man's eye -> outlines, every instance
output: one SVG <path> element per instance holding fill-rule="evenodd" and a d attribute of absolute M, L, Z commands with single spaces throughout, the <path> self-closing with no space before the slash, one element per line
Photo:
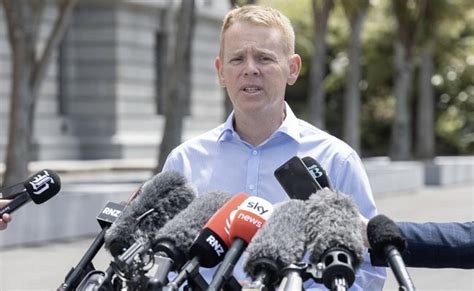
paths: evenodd
<path fill-rule="evenodd" d="M 232 63 L 236 63 L 242 61 L 242 58 L 240 57 L 234 57 L 236 58 L 231 58 L 230 61 Z"/>

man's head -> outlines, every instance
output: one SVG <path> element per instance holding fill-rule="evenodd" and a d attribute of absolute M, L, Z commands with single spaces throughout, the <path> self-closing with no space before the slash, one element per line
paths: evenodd
<path fill-rule="evenodd" d="M 289 19 L 279 11 L 273 8 L 269 7 L 253 5 L 249 5 L 231 10 L 224 19 L 220 36 L 221 41 L 220 44 L 220 56 L 222 57 L 224 41 L 224 35 L 231 26 L 238 22 L 261 26 L 277 28 L 281 32 L 283 45 L 287 54 L 290 55 L 294 54 L 295 50 L 295 33 Z"/>
<path fill-rule="evenodd" d="M 301 66 L 301 58 L 294 51 L 294 32 L 288 18 L 273 8 L 254 6 L 246 6 L 230 11 L 225 18 L 221 33 L 221 51 L 215 62 L 220 84 L 226 88 L 234 109 L 235 117 L 246 116 L 262 117 L 280 120 L 283 115 L 285 91 L 287 85 L 292 85 L 296 82 Z"/>

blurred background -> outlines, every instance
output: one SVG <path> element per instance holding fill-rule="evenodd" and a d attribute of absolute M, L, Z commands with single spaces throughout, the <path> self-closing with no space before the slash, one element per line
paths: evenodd
<path fill-rule="evenodd" d="M 2 273 L 6 272 L 5 262 L 13 263 L 8 254 L 26 253 L 26 247 L 43 246 L 53 241 L 87 239 L 97 234 L 98 226 L 94 219 L 106 202 L 124 200 L 144 181 L 159 171 L 169 151 L 184 140 L 211 129 L 224 121 L 230 111 L 230 104 L 215 75 L 214 59 L 219 49 L 219 32 L 223 17 L 233 5 L 260 4 L 278 8 L 290 18 L 296 31 L 296 50 L 303 58 L 303 68 L 298 82 L 287 90 L 287 101 L 299 117 L 344 140 L 360 154 L 366 167 L 379 209 L 399 219 L 423 221 L 474 220 L 474 3 L 469 0 L 262 0 L 246 1 L 228 0 L 2 0 L 0 7 L 0 182 L 4 187 L 24 181 L 30 174 L 46 167 L 58 171 L 63 181 L 63 191 L 44 205 L 28 205 L 15 214 L 13 225 L 0 234 L 0 260 Z M 473 272 L 456 279 L 472 284 L 466 290 L 474 290 Z M 429 199 L 443 204 L 435 204 L 424 205 Z M 438 289 L 431 284 L 425 290 Z M 437 277 L 428 272 L 427 279 Z"/>

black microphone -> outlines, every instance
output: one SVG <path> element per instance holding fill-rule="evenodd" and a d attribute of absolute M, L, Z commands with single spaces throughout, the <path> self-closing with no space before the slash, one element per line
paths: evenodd
<path fill-rule="evenodd" d="M 148 251 L 149 245 L 149 241 L 148 236 L 159 230 L 167 221 L 171 219 L 178 213 L 189 205 L 195 196 L 195 191 L 182 175 L 177 172 L 171 171 L 159 173 L 143 184 L 138 192 L 119 218 L 115 222 L 106 232 L 104 240 L 105 246 L 115 258 L 106 271 L 86 277 L 80 284 L 81 288 L 101 288 L 105 286 L 109 286 L 112 276 L 116 273 L 123 277 L 133 276 L 142 270 L 140 265 L 136 265 L 134 259 L 136 256 Z M 144 263 L 138 259 L 137 263 Z M 100 282 L 101 286 L 94 286 Z"/>
<path fill-rule="evenodd" d="M 304 255 L 306 238 L 304 230 L 306 217 L 305 208 L 305 202 L 302 200 L 289 200 L 276 205 L 272 215 L 261 229 L 256 234 L 253 238 L 247 249 L 248 256 L 245 265 L 244 270 L 254 281 L 242 288 L 246 290 L 261 290 L 264 288 L 270 288 L 277 283 L 280 270 L 293 263 L 300 262 Z"/>
<path fill-rule="evenodd" d="M 320 187 L 320 189 L 327 188 L 332 189 L 332 188 L 329 177 L 327 176 L 326 172 L 322 166 L 313 158 L 308 156 L 305 157 L 301 159 L 305 165 L 308 169 L 311 175 Z"/>
<path fill-rule="evenodd" d="M 308 249 L 312 251 L 309 260 L 314 266 L 319 265 L 322 270 L 322 281 L 327 288 L 331 290 L 347 290 L 353 283 L 355 279 L 355 271 L 359 266 L 363 259 L 363 241 L 359 223 L 359 213 L 355 204 L 350 197 L 342 193 L 336 192 L 326 188 L 311 196 L 307 203 L 307 212 L 306 225 L 307 243 Z"/>
<path fill-rule="evenodd" d="M 196 198 L 190 205 L 165 224 L 158 232 L 151 234 L 150 239 L 153 251 L 155 252 L 155 257 L 159 256 L 159 263 L 155 273 L 148 283 L 148 290 L 158 290 L 167 283 L 167 277 L 169 272 L 179 270 L 190 257 L 189 251 L 194 240 L 199 234 L 203 227 L 215 212 L 231 199 L 231 195 L 225 192 L 218 191 L 214 192 L 209 192 Z"/>
<path fill-rule="evenodd" d="M 58 183 L 60 182 L 59 178 L 55 172 L 54 171 L 45 169 L 40 171 L 36 173 L 30 177 L 24 182 L 19 183 L 0 189 L 0 199 L 13 199 L 22 194 L 27 193 L 27 185 L 41 175 L 44 175 L 44 171 L 48 171 L 49 173 L 53 172 Z M 59 189 L 61 184 L 57 184 L 60 186 L 57 186 Z"/>
<path fill-rule="evenodd" d="M 187 182 L 183 175 L 177 172 L 171 171 L 167 172 L 162 172 L 154 176 L 143 184 L 135 197 L 130 203 L 121 216 L 108 230 L 105 235 L 105 246 L 115 258 L 136 241 L 138 235 L 137 231 L 147 234 L 151 234 L 162 227 L 166 222 L 183 209 L 195 198 L 195 191 Z M 147 211 L 154 212 L 146 216 Z M 145 218 L 141 217 L 145 214 Z"/>
<path fill-rule="evenodd" d="M 367 234 L 369 243 L 371 248 L 370 250 L 371 258 L 374 256 L 380 260 L 386 260 L 391 268 L 400 287 L 400 290 L 415 290 L 415 287 L 406 268 L 404 261 L 400 253 L 403 252 L 406 246 L 406 241 L 397 225 L 389 218 L 383 215 L 378 215 L 369 220 L 367 228 Z"/>
<path fill-rule="evenodd" d="M 97 217 L 98 222 L 102 229 L 101 231 L 91 245 L 79 262 L 76 267 L 73 267 L 66 276 L 65 281 L 60 286 L 57 290 L 75 290 L 77 286 L 86 274 L 94 269 L 92 264 L 92 260 L 102 246 L 104 242 L 104 237 L 107 230 L 121 214 L 123 209 L 124 209 L 125 205 L 112 202 L 108 202 Z"/>
<path fill-rule="evenodd" d="M 39 204 L 43 203 L 51 198 L 58 193 L 61 187 L 61 182 L 59 176 L 53 171 L 49 169 L 44 169 L 29 178 L 23 185 L 25 189 L 3 208 L 0 208 L 0 217 L 4 214 L 13 212 L 28 202 L 32 200 L 35 204 Z"/>
<path fill-rule="evenodd" d="M 114 259 L 112 266 L 116 266 L 115 271 L 120 271 L 126 276 L 133 276 L 134 272 L 140 269 L 142 261 L 138 261 L 139 265 L 135 265 L 136 262 L 135 257 L 148 251 L 151 246 L 150 237 L 165 225 L 171 219 L 189 205 L 195 197 L 194 189 L 185 183 L 184 177 L 178 176 L 176 172 L 158 174 L 158 180 L 152 180 L 152 188 L 146 182 L 142 191 L 131 203 L 129 208 L 133 208 L 131 212 L 144 213 L 133 222 L 131 226 L 133 234 L 134 243 L 123 253 Z M 160 199 L 155 198 L 160 197 Z"/>

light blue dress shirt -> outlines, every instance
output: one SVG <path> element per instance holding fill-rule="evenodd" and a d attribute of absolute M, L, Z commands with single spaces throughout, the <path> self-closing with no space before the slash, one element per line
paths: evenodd
<path fill-rule="evenodd" d="M 344 142 L 329 134 L 296 117 L 290 107 L 286 103 L 286 118 L 282 124 L 268 139 L 258 146 L 253 146 L 242 140 L 233 127 L 233 112 L 228 118 L 225 123 L 212 130 L 189 140 L 177 147 L 169 154 L 163 170 L 174 170 L 180 172 L 192 183 L 197 187 L 198 194 L 217 190 L 226 191 L 232 194 L 243 192 L 263 198 L 272 203 L 276 203 L 289 199 L 286 193 L 274 176 L 274 170 L 295 155 L 301 157 L 309 156 L 317 160 L 326 171 L 331 181 L 333 189 L 350 195 L 358 206 L 361 214 L 368 218 L 376 216 L 376 209 L 368 178 L 362 163 L 356 152 Z M 386 274 L 385 269 L 371 266 L 369 258 L 366 252 L 365 260 L 357 272 L 355 284 L 348 290 L 382 290 Z M 243 256 L 234 270 L 234 275 L 239 281 L 246 277 L 242 268 Z M 307 282 L 304 287 L 310 287 L 314 290 L 327 290 L 323 285 Z M 209 280 L 215 271 L 201 268 L 200 273 Z"/>

